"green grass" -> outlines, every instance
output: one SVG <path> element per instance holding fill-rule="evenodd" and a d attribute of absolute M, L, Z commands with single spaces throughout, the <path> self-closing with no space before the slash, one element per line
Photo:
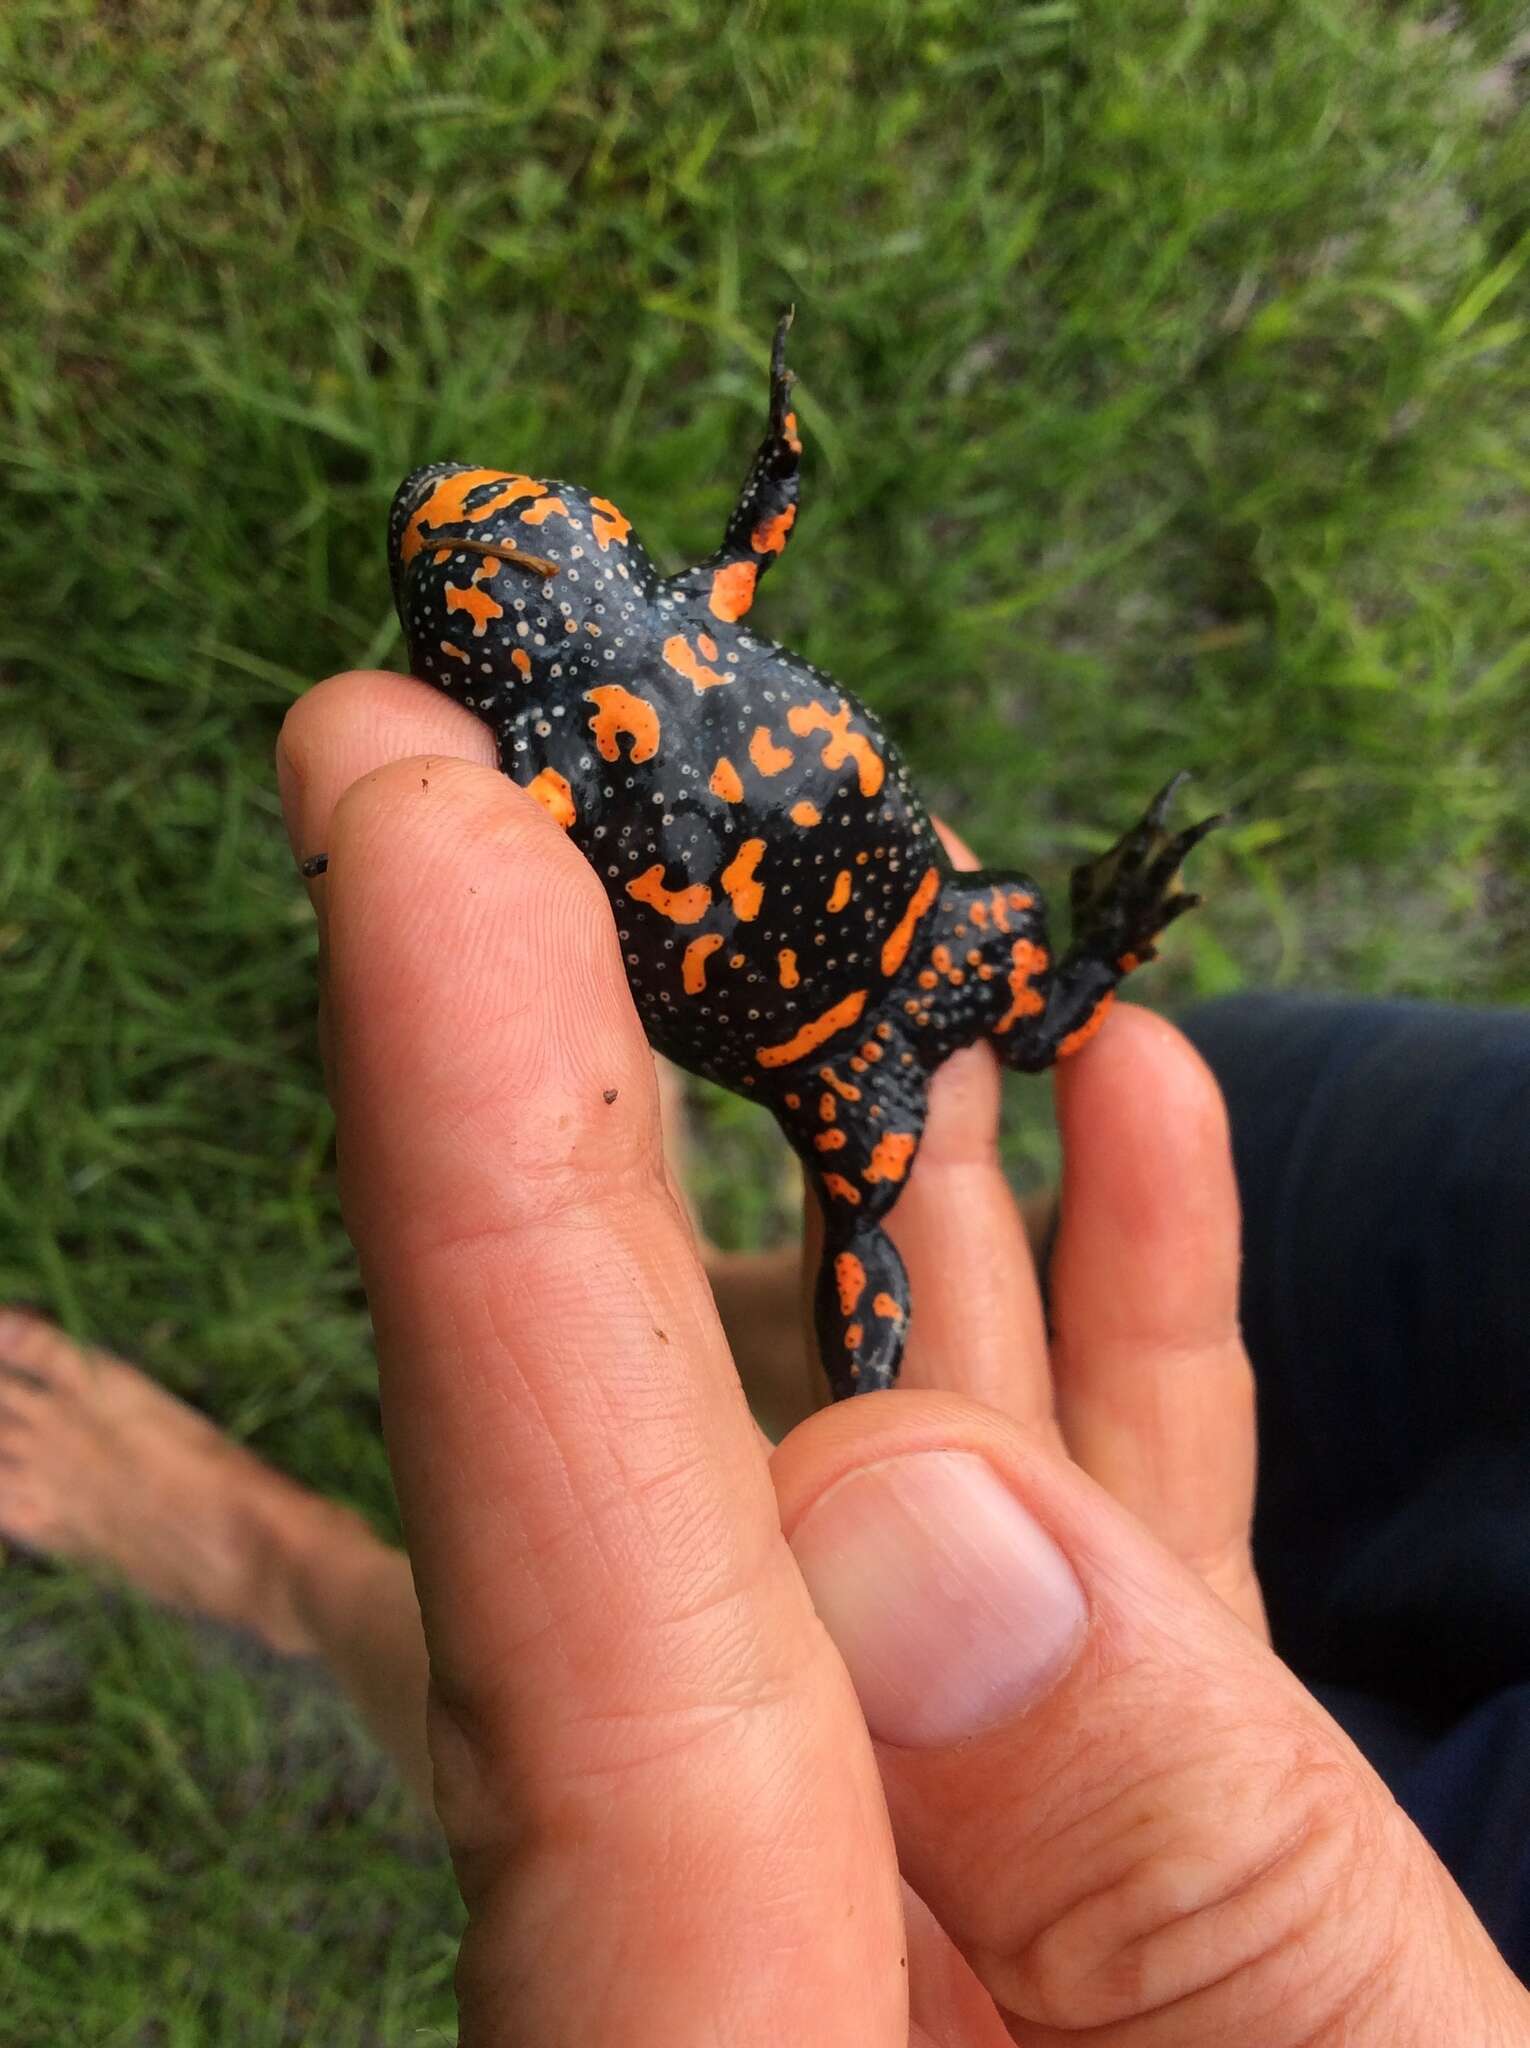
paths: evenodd
<path fill-rule="evenodd" d="M 576 477 L 617 496 L 667 561 L 710 546 L 758 430 L 772 314 L 792 298 L 808 469 L 803 522 L 759 616 L 877 704 L 945 813 L 988 858 L 1021 861 L 1053 885 L 1182 763 L 1242 821 L 1196 857 L 1209 908 L 1177 930 L 1152 1000 L 1278 983 L 1514 1001 L 1530 996 L 1530 612 L 1524 526 L 1530 471 L 1530 151 L 1518 6 L 1191 0 L 997 7 L 976 0 L 524 5 L 14 0 L 0 13 L 0 441 L 6 466 L 0 631 L 0 1285 L 129 1350 L 272 1459 L 392 1527 L 362 1305 L 338 1219 L 311 1029 L 313 934 L 278 824 L 268 756 L 284 705 L 327 670 L 397 657 L 379 536 L 392 485 L 416 461 L 458 455 Z M 13 1563 L 0 1577 L 0 2044 L 407 2042 L 445 2038 L 451 1885 L 325 1694 L 67 1577 Z M 758 1130 L 734 1105 L 713 1109 L 708 1214 L 736 1242 L 774 1226 L 784 1204 Z M 1016 1139 L 1020 1164 L 1046 1157 L 1033 1088 Z"/>

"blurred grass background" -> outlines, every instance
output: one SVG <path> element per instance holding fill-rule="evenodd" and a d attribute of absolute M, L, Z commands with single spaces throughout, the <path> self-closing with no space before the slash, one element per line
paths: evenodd
<path fill-rule="evenodd" d="M 1196 857 L 1208 901 L 1140 992 L 1154 1002 L 1272 982 L 1513 1002 L 1530 994 L 1530 615 L 1524 527 L 1530 468 L 1530 142 L 1522 7 L 1253 1 L 776 0 L 776 5 L 322 0 L 11 0 L 0 16 L 0 438 L 5 468 L 0 588 L 0 1298 L 24 1297 L 135 1356 L 272 1460 L 393 1528 L 363 1308 L 337 1214 L 312 1027 L 313 929 L 280 832 L 269 755 L 284 706 L 328 670 L 398 659 L 380 538 L 392 485 L 416 461 L 452 455 L 576 478 L 617 497 L 667 564 L 711 546 L 758 433 L 772 315 L 791 299 L 808 465 L 803 523 L 756 616 L 873 701 L 942 810 L 988 859 L 1022 861 L 1053 887 L 1181 764 L 1241 820 Z M 336 1701 L 303 1675 L 16 1558 L 0 1574 L 0 2043 L 361 2044 L 452 2039 L 450 1876 Z M 788 1208 L 774 1153 L 743 1104 L 707 1102 L 706 1213 L 727 1242 L 758 1242 Z M 1045 1089 L 1028 1089 L 1011 1144 L 1019 1173 L 1046 1168 Z"/>

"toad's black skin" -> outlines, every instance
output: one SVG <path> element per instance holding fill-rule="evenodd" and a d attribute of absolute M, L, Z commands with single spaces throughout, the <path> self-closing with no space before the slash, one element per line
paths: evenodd
<path fill-rule="evenodd" d="M 413 672 L 474 712 L 495 731 L 503 768 L 564 826 L 606 886 L 636 1007 L 652 1044 L 671 1059 L 771 1108 L 822 1199 L 827 1235 L 816 1300 L 819 1343 L 835 1397 L 889 1387 L 898 1371 L 910 1305 L 905 1269 L 881 1226 L 914 1163 L 931 1076 L 951 1051 L 986 1034 L 1009 1066 L 1036 1072 L 1089 1039 L 1125 972 L 1153 957 L 1156 934 L 1199 899 L 1175 890 L 1180 861 L 1216 819 L 1171 836 L 1163 829 L 1172 783 L 1114 848 L 1072 874 L 1072 944 L 1055 959 L 1037 885 L 1016 872 L 953 871 L 897 752 L 871 714 L 828 675 L 743 624 L 760 576 L 783 550 L 797 512 L 800 449 L 784 360 L 788 314 L 774 337 L 768 429 L 716 553 L 674 576 L 660 576 L 617 507 L 575 485 L 460 464 L 431 464 L 406 478 L 391 509 L 388 552 Z"/>

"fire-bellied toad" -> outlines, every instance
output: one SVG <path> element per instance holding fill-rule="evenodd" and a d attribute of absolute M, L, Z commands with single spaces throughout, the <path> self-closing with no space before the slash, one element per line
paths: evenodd
<path fill-rule="evenodd" d="M 579 486 L 496 469 L 441 462 L 414 471 L 398 489 L 389 524 L 390 571 L 413 672 L 477 714 L 496 734 L 503 769 L 563 826 L 606 886 L 637 1011 L 653 1045 L 672 1060 L 769 1106 L 822 1199 L 826 1230 L 816 1301 L 819 1346 L 836 1397 L 888 1387 L 897 1374 L 911 1304 L 904 1267 L 881 1226 L 915 1163 L 931 1076 L 950 1052 L 986 1034 L 1007 1065 L 1033 1072 L 1084 1044 L 1101 1023 L 1122 975 L 1153 956 L 1157 933 L 1199 899 L 1177 891 L 1179 863 L 1215 818 L 1171 836 L 1163 827 L 1173 783 L 1112 849 L 1072 873 L 1072 943 L 1056 955 L 1036 883 L 1018 872 L 953 870 L 897 751 L 867 709 L 828 675 L 747 625 L 760 577 L 783 553 L 797 517 L 800 449 L 785 359 L 787 314 L 772 349 L 768 427 L 717 551 L 696 566 L 661 576 L 617 505 Z"/>

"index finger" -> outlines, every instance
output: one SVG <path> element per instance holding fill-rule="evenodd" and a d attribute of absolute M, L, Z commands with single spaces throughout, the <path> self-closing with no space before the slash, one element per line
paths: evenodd
<path fill-rule="evenodd" d="M 635 1021 L 600 884 L 548 818 L 493 771 L 439 759 L 381 767 L 345 796 L 326 826 L 330 997 L 344 1194 L 377 1328 L 384 1417 L 431 1652 L 437 1795 L 471 1914 L 460 1973 L 465 2039 L 587 2040 L 592 2015 L 621 2013 L 626 2040 L 672 2039 L 683 2014 L 762 2004 L 785 2039 L 836 2041 L 897 1936 L 899 1902 L 875 1768 L 848 1682 L 817 1626 L 779 1531 L 776 1502 L 684 1218 L 665 1184 L 650 1055 Z M 893 2040 L 900 2016 L 871 2012 L 870 2041 Z M 863 1910 L 846 1930 L 842 1901 L 853 1894 Z"/>

